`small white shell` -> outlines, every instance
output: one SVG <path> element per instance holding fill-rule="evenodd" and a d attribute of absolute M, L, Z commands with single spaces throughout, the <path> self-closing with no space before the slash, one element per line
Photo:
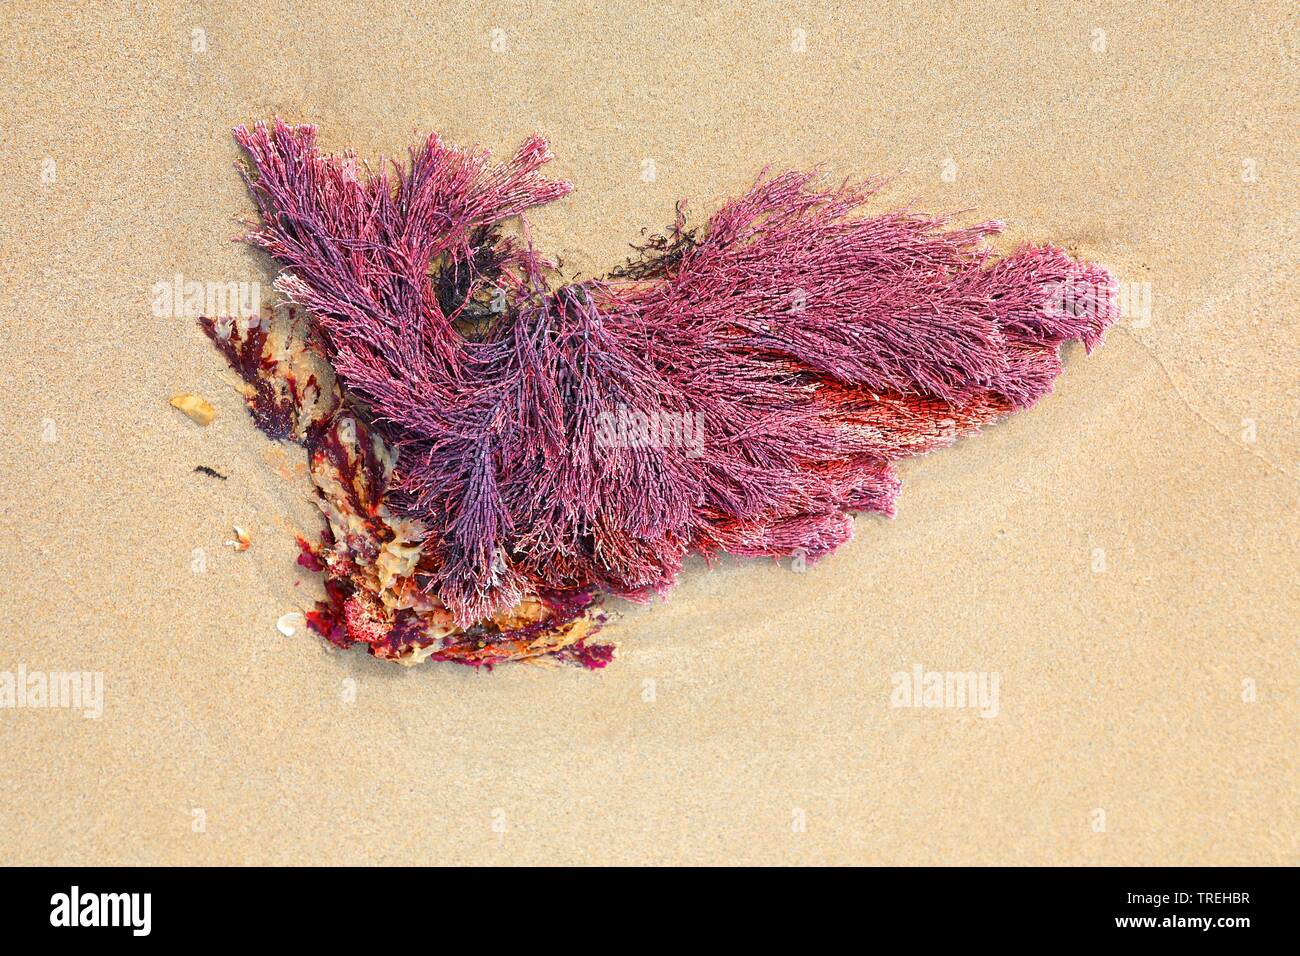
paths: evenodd
<path fill-rule="evenodd" d="M 298 612 L 290 612 L 281 616 L 277 621 L 276 625 L 281 634 L 287 637 L 293 636 L 299 628 L 305 625 L 305 620 L 302 614 Z"/>

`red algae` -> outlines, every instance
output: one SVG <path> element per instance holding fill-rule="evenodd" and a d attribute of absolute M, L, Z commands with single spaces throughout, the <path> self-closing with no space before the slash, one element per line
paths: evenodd
<path fill-rule="evenodd" d="M 325 574 L 326 598 L 306 619 L 327 641 L 409 664 L 429 659 L 479 666 L 542 659 L 604 668 L 613 648 L 596 640 L 601 595 L 640 599 L 669 590 L 689 553 L 820 558 L 850 538 L 853 512 L 892 514 L 899 487 L 892 462 L 940 447 L 1044 396 L 1061 370 L 1060 346 L 1075 339 L 1091 351 L 1116 315 L 1111 275 L 1052 246 L 1024 246 L 998 259 L 986 244 L 999 222 L 954 229 L 946 219 L 907 212 L 865 213 L 877 182 L 823 188 L 809 172 L 768 175 L 691 231 L 679 206 L 675 224 L 604 279 L 565 284 L 529 241 L 503 236 L 502 224 L 571 191 L 538 173 L 551 156 L 544 140 L 532 136 L 506 163 L 428 136 L 403 165 L 372 172 L 351 156 L 320 153 L 314 127 L 277 123 L 234 130 L 250 161 L 245 174 L 263 221 L 247 238 L 284 267 L 275 288 L 301 310 L 284 342 L 274 340 L 264 322 L 228 327 L 203 319 L 205 329 L 243 380 L 250 412 L 268 436 L 303 445 L 328 527 L 319 546 L 301 542 L 303 567 Z"/>

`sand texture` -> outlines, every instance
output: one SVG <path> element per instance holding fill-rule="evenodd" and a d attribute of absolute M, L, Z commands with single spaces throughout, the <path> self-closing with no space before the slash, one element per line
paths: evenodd
<path fill-rule="evenodd" d="M 70 4 L 17 0 L 0 13 L 4 86 L 0 371 L 3 488 L 0 670 L 102 672 L 104 713 L 94 720 L 70 709 L 0 708 L 0 863 L 757 863 L 1292 864 L 1297 863 L 1297 412 L 1297 151 L 1300 27 L 1291 3 L 1027 4 L 247 3 Z M 696 221 L 750 184 L 762 166 L 825 166 L 829 176 L 893 175 L 882 201 L 1008 222 L 998 248 L 1048 239 L 1115 269 L 1128 312 L 1092 357 L 1073 347 L 1055 393 L 979 436 L 905 465 L 898 518 L 859 517 L 852 543 L 802 574 L 771 561 L 692 565 L 666 604 L 618 608 L 619 656 L 603 673 L 516 665 L 488 673 L 447 665 L 408 670 L 276 631 L 279 616 L 311 605 L 320 582 L 295 564 L 294 533 L 319 527 L 298 453 L 256 432 L 219 356 L 190 319 L 155 315 L 154 284 L 174 279 L 256 283 L 272 299 L 270 260 L 230 240 L 254 209 L 236 172 L 230 126 L 272 116 L 319 124 L 325 147 L 394 156 L 428 129 L 505 152 L 534 130 L 546 134 L 574 194 L 531 218 L 537 241 L 575 275 L 599 275 L 622 260 L 642 227 L 663 228 L 682 197 Z M 892 707 L 893 675 L 917 668 L 999 675 L 997 716 L 966 709 Z M 167 403 L 181 392 L 211 401 L 217 418 L 202 428 Z M 223 546 L 237 524 L 252 536 L 247 552 Z"/>

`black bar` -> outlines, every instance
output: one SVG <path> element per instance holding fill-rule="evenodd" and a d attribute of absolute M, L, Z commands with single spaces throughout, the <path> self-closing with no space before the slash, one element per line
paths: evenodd
<path fill-rule="evenodd" d="M 851 939 L 884 941 L 900 933 L 918 946 L 940 941 L 963 942 L 1121 940 L 1182 946 L 1193 943 L 1234 944 L 1276 934 L 1289 926 L 1295 871 L 1283 869 L 840 869 L 792 874 L 765 870 L 566 872 L 517 870 L 373 869 L 67 868 L 0 869 L 0 917 L 8 942 L 36 937 L 55 943 L 61 936 L 85 943 L 113 937 L 130 945 L 155 940 L 212 944 L 245 942 L 367 946 L 369 952 L 382 940 L 398 943 L 429 923 L 477 927 L 490 934 L 513 927 L 543 939 L 565 932 L 615 945 L 640 936 L 681 941 L 697 927 L 760 935 L 775 929 L 809 933 L 848 932 Z M 80 923 L 117 921 L 117 926 L 70 926 L 74 886 Z"/>

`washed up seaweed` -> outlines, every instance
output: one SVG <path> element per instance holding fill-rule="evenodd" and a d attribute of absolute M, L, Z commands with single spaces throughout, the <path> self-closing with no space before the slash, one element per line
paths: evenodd
<path fill-rule="evenodd" d="M 409 664 L 432 658 L 479 666 L 541 658 L 604 667 L 612 649 L 600 638 L 601 600 L 609 594 L 641 602 L 669 591 L 689 554 L 821 559 L 851 538 L 856 511 L 892 515 L 899 488 L 894 462 L 943 446 L 1043 397 L 1062 370 L 1061 345 L 1075 339 L 1090 351 L 1116 316 L 1113 277 L 1051 245 L 1023 245 L 999 258 L 989 245 L 1001 222 L 965 226 L 910 210 L 869 211 L 879 181 L 825 186 L 814 172 L 764 173 L 747 192 L 688 230 L 682 204 L 667 232 L 647 236 L 629 261 L 598 280 L 566 281 L 521 229 L 508 234 L 504 225 L 570 193 L 571 185 L 542 175 L 550 147 L 534 135 L 505 163 L 429 136 L 402 162 L 371 170 L 351 154 L 321 153 L 315 127 L 276 123 L 234 130 L 248 158 L 244 174 L 261 216 L 246 238 L 282 267 L 274 287 L 297 309 L 290 333 L 274 337 L 267 323 L 201 321 L 241 379 L 252 416 L 267 436 L 303 446 L 327 526 L 319 543 L 302 542 L 301 564 L 324 575 L 326 597 L 306 620 L 329 641 Z"/>

